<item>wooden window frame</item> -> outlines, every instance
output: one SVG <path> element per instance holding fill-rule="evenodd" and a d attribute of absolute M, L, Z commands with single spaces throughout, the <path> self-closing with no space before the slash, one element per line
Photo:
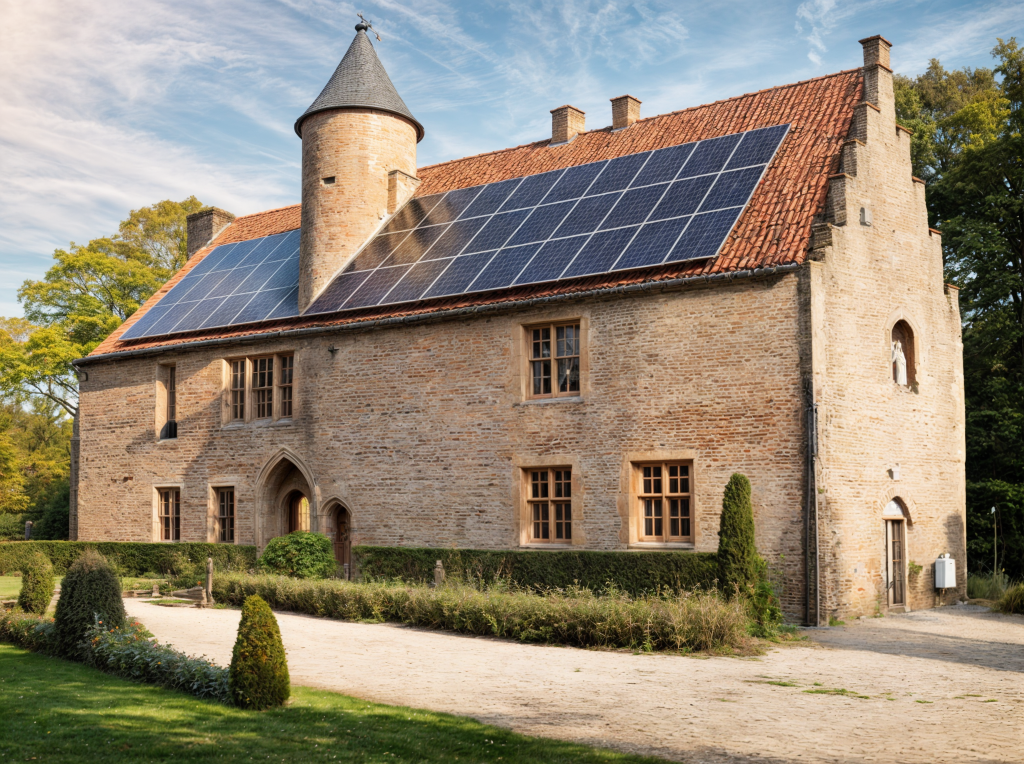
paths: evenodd
<path fill-rule="evenodd" d="M 666 459 L 632 463 L 633 481 L 631 501 L 635 521 L 637 543 L 644 545 L 671 546 L 693 546 L 696 538 L 696 524 L 694 500 L 694 474 L 693 461 L 684 459 Z M 685 529 L 690 532 L 685 535 L 680 532 Z"/>
<path fill-rule="evenodd" d="M 236 509 L 237 500 L 234 486 L 218 486 L 214 488 L 215 522 L 214 542 L 219 543 L 235 543 L 236 539 L 235 529 L 237 516 Z M 226 519 L 230 522 L 225 523 Z"/>
<path fill-rule="evenodd" d="M 157 503 L 157 534 L 160 542 L 177 543 L 181 541 L 181 488 L 177 486 L 158 487 L 156 499 Z"/>
<path fill-rule="evenodd" d="M 277 391 L 275 398 L 278 419 L 291 419 L 293 415 L 294 403 L 293 399 L 294 381 L 294 364 L 295 356 L 291 353 L 283 353 L 276 356 L 277 364 L 277 374 L 275 380 Z"/>
<path fill-rule="evenodd" d="M 275 379 L 276 355 L 263 355 L 249 358 L 250 375 L 251 419 L 256 420 L 271 420 L 275 418 Z M 267 364 L 265 368 L 260 367 L 265 363 Z"/>
<path fill-rule="evenodd" d="M 229 422 L 245 422 L 247 417 L 247 402 L 249 363 L 247 358 L 238 358 L 234 359 L 228 359 L 227 364 L 228 383 L 227 388 L 227 418 Z"/>
<path fill-rule="evenodd" d="M 579 519 L 574 517 L 573 506 L 573 468 L 569 465 L 522 467 L 526 530 L 525 538 L 526 544 L 569 546 L 573 544 L 573 523 Z"/>
<path fill-rule="evenodd" d="M 565 398 L 578 398 L 582 396 L 586 354 L 584 338 L 586 333 L 585 321 L 579 318 L 523 325 L 524 356 L 524 390 L 526 400 L 539 400 Z M 558 363 L 564 359 L 575 359 L 576 373 L 576 390 L 569 387 L 564 391 L 559 389 L 560 369 Z M 547 380 L 550 384 L 550 392 L 535 392 L 535 372 L 537 364 L 546 364 L 548 368 Z M 558 336 L 559 330 L 564 330 L 571 327 L 575 332 L 575 353 L 564 353 Z M 548 342 L 550 355 L 534 355 L 538 342 Z M 535 337 L 535 332 L 548 332 L 547 338 Z"/>

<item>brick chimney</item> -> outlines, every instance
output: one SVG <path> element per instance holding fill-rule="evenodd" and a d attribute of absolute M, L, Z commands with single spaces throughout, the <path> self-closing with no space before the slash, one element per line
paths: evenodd
<path fill-rule="evenodd" d="M 640 116 L 640 107 L 641 101 L 630 95 L 625 95 L 610 99 L 612 104 L 612 130 L 620 130 L 630 126 L 638 120 Z"/>
<path fill-rule="evenodd" d="M 864 66 L 864 100 L 879 107 L 879 99 L 884 99 L 892 87 L 892 70 L 890 66 L 890 50 L 893 44 L 880 35 L 876 35 L 859 41 L 863 48 Z"/>
<path fill-rule="evenodd" d="M 550 145 L 564 144 L 574 139 L 576 135 L 585 131 L 585 112 L 569 105 L 565 105 L 552 110 L 552 136 Z"/>
<path fill-rule="evenodd" d="M 187 260 L 191 258 L 196 252 L 206 246 L 225 228 L 234 220 L 235 216 L 231 213 L 216 207 L 209 207 L 198 212 L 189 214 L 186 219 L 187 253 Z"/>

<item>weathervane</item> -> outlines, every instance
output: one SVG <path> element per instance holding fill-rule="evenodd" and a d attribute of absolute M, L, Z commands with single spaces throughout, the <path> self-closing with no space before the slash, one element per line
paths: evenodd
<path fill-rule="evenodd" d="M 362 13 L 357 13 L 357 14 L 361 20 L 360 24 L 356 26 L 357 31 L 362 31 L 371 30 L 379 43 L 381 41 L 381 37 L 373 27 L 371 22 L 364 17 Z"/>

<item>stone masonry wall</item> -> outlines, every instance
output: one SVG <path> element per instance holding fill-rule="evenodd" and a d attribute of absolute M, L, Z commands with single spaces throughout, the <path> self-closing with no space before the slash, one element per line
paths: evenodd
<path fill-rule="evenodd" d="M 810 275 L 815 393 L 818 406 L 819 444 L 817 480 L 822 578 L 822 619 L 884 613 L 886 550 L 882 509 L 891 498 L 898 497 L 909 507 L 905 557 L 924 569 L 909 578 L 908 603 L 912 610 L 950 601 L 964 593 L 966 576 L 965 535 L 964 410 L 960 321 L 956 289 L 944 287 L 940 236 L 928 230 L 924 185 L 911 179 L 910 134 L 896 126 L 891 71 L 879 66 L 867 79 L 877 106 L 861 105 L 852 133 L 859 139 L 844 151 L 844 176 L 832 181 L 832 222 L 823 238 L 831 244 L 816 249 Z M 890 341 L 892 325 L 904 319 L 914 330 L 917 385 L 901 388 L 892 379 Z M 959 589 L 936 594 L 932 564 L 938 555 L 949 552 L 956 560 Z"/>
<path fill-rule="evenodd" d="M 527 533 L 521 498 L 521 467 L 567 465 L 574 469 L 574 546 L 589 549 L 627 549 L 636 538 L 629 466 L 632 459 L 693 458 L 696 550 L 715 551 L 722 489 L 736 470 L 752 479 L 758 546 L 783 578 L 783 606 L 795 619 L 803 617 L 804 393 L 806 326 L 801 310 L 802 275 L 794 273 L 659 293 L 587 299 L 490 315 L 363 331 L 339 332 L 211 348 L 171 349 L 159 355 L 92 364 L 82 385 L 82 447 L 79 539 L 155 540 L 155 488 L 181 486 L 183 540 L 212 540 L 213 486 L 235 486 L 238 543 L 264 542 L 279 527 L 283 506 L 258 507 L 270 494 L 263 486 L 281 459 L 291 459 L 313 482 L 314 529 L 329 529 L 323 512 L 336 500 L 349 509 L 354 543 L 489 548 L 517 548 Z M 223 424 L 224 358 L 294 350 L 297 409 L 292 420 Z M 581 395 L 575 399 L 526 401 L 523 324 L 580 318 L 585 342 Z M 159 363 L 177 365 L 178 439 L 159 442 L 155 428 Z"/>

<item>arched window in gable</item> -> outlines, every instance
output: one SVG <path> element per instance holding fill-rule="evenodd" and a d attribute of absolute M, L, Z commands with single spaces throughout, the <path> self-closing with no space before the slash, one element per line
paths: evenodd
<path fill-rule="evenodd" d="M 900 320 L 895 323 L 891 331 L 891 368 L 893 381 L 902 386 L 911 386 L 915 384 L 916 380 L 914 332 L 906 321 Z"/>

